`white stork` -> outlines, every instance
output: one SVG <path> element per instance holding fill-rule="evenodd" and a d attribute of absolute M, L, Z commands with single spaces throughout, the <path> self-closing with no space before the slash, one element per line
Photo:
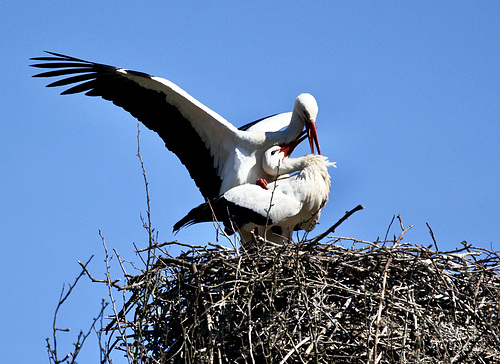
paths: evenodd
<path fill-rule="evenodd" d="M 143 73 L 91 62 L 47 51 L 50 56 L 32 58 L 32 60 L 44 62 L 30 65 L 34 67 L 52 70 L 35 75 L 35 77 L 46 77 L 63 76 L 63 78 L 46 86 L 73 86 L 60 94 L 72 94 L 82 92 L 90 96 L 100 96 L 123 108 L 160 136 L 169 150 L 175 153 L 188 170 L 203 196 L 209 199 L 216 198 L 233 187 L 246 183 L 253 183 L 262 178 L 267 179 L 271 178 L 261 166 L 262 156 L 267 149 L 275 145 L 295 145 L 303 140 L 302 136 L 306 134 L 309 139 L 311 152 L 314 153 L 314 142 L 320 154 L 320 150 L 315 124 L 318 108 L 315 98 L 309 94 L 300 94 L 295 101 L 293 112 L 275 115 L 244 126 L 240 130 L 177 86 L 168 80 Z"/>
<path fill-rule="evenodd" d="M 281 244 L 290 239 L 294 230 L 303 230 L 310 231 L 316 226 L 323 208 L 328 200 L 331 179 L 326 167 L 336 165 L 327 160 L 324 156 L 312 154 L 296 158 L 287 158 L 288 151 L 284 151 L 278 145 L 265 151 L 262 163 L 263 167 L 267 174 L 279 177 L 272 182 L 267 184 L 267 190 L 255 184 L 246 184 L 237 186 L 229 190 L 218 198 L 200 205 L 192 210 L 182 219 L 174 225 L 174 232 L 185 226 L 189 226 L 196 223 L 213 221 L 215 215 L 218 221 L 223 222 L 227 233 L 239 232 L 243 243 L 248 242 L 251 237 L 251 231 L 257 229 L 256 234 L 263 236 L 268 240 Z M 293 172 L 298 172 L 292 175 L 287 175 Z"/>

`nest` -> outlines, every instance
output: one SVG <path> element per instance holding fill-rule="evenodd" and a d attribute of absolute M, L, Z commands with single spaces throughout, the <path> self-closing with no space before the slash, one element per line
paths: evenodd
<path fill-rule="evenodd" d="M 305 241 L 279 246 L 268 244 L 257 238 L 249 248 L 232 249 L 213 244 L 206 246 L 181 245 L 184 252 L 176 257 L 169 256 L 166 247 L 176 243 L 153 245 L 145 251 L 154 263 L 140 274 L 128 277 L 128 285 L 119 288 L 131 294 L 119 312 L 115 312 L 107 328 L 108 333 L 115 333 L 116 340 L 110 348 L 123 350 L 135 362 L 158 363 L 392 363 L 420 363 L 465 362 L 491 363 L 500 361 L 500 296 L 499 255 L 486 249 L 470 247 L 465 241 L 460 249 L 445 252 L 427 247 L 402 243 L 404 228 L 400 236 L 392 240 L 370 242 L 340 237 Z"/>

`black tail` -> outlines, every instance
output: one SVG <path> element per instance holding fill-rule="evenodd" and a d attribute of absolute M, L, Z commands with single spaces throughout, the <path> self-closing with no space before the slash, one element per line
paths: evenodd
<path fill-rule="evenodd" d="M 204 203 L 194 208 L 183 218 L 176 223 L 173 228 L 173 232 L 177 233 L 181 228 L 190 226 L 194 224 L 205 222 L 211 222 L 216 220 L 224 224 L 226 228 L 226 233 L 231 234 L 235 232 L 233 228 L 230 228 L 234 225 L 231 221 L 233 217 L 229 210 L 229 206 L 233 204 L 225 199 L 222 195 L 220 197 Z"/>
<path fill-rule="evenodd" d="M 246 224 L 251 222 L 260 225 L 266 225 L 267 216 L 263 216 L 252 210 L 238 205 L 232 202 L 227 200 L 222 196 L 193 208 L 187 215 L 176 223 L 173 228 L 173 232 L 178 232 L 181 228 L 190 226 L 197 223 L 214 221 L 214 214 L 216 220 L 224 224 L 226 233 L 232 234 Z M 272 224 L 272 220 L 268 223 Z"/>
<path fill-rule="evenodd" d="M 181 228 L 190 226 L 197 223 L 213 221 L 213 215 L 212 210 L 209 203 L 207 202 L 194 208 L 184 217 L 176 223 L 173 227 L 173 232 L 177 233 Z"/>

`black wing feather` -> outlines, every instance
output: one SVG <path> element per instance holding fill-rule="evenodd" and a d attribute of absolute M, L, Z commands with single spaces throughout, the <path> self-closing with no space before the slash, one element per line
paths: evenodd
<path fill-rule="evenodd" d="M 272 114 L 274 115 L 267 116 L 244 125 L 238 128 L 238 129 L 242 131 L 246 131 L 251 127 L 256 124 L 265 119 L 278 115 L 279 114 Z"/>
<path fill-rule="evenodd" d="M 194 208 L 183 218 L 176 223 L 173 228 L 173 231 L 176 232 L 184 227 L 188 227 L 197 223 L 214 221 L 214 214 L 217 221 L 224 222 L 225 230 L 229 235 L 234 233 L 243 226 L 249 223 L 253 223 L 262 226 L 266 225 L 266 221 L 271 225 L 274 223 L 271 221 L 267 221 L 267 216 L 264 216 L 250 209 L 238 205 L 224 198 L 224 196 L 219 197 Z"/>
<path fill-rule="evenodd" d="M 91 80 L 95 78 L 95 74 L 82 74 L 84 75 L 79 75 L 66 78 L 56 81 L 47 85 L 47 87 L 52 87 L 63 86 L 74 83 L 85 81 L 90 79 Z"/>
<path fill-rule="evenodd" d="M 95 87 L 96 81 L 92 79 L 92 80 L 82 83 L 81 83 L 66 90 L 61 93 L 61 95 L 65 95 L 78 93 L 93 89 Z"/>
<path fill-rule="evenodd" d="M 186 167 L 204 197 L 210 199 L 216 198 L 219 194 L 221 180 L 214 165 L 214 161 L 202 140 L 191 125 L 189 121 L 185 119 L 176 107 L 166 102 L 166 95 L 160 92 L 144 88 L 134 81 L 117 72 L 118 68 L 112 66 L 91 62 L 52 52 L 45 52 L 53 56 L 32 58 L 33 61 L 42 61 L 47 63 L 38 63 L 30 66 L 45 69 L 51 68 L 55 70 L 38 74 L 33 77 L 47 77 L 75 75 L 55 82 L 49 86 L 59 86 L 76 85 L 63 91 L 61 94 L 71 94 L 83 92 L 89 96 L 100 96 L 123 108 L 144 124 L 148 128 L 156 132 L 163 140 L 167 148 L 178 156 L 181 161 Z M 153 78 L 149 74 L 127 70 L 127 73 L 146 78 Z"/>
<path fill-rule="evenodd" d="M 71 69 L 65 69 L 40 73 L 33 76 L 34 77 L 53 77 L 67 75 L 77 73 L 88 72 L 88 68 L 75 68 Z"/>

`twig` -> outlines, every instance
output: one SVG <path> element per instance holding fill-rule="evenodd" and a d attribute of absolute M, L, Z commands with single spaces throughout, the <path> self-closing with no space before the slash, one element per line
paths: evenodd
<path fill-rule="evenodd" d="M 310 339 L 309 335 L 308 337 L 305 338 L 296 345 L 294 345 L 292 349 L 290 349 L 286 356 L 280 361 L 280 364 L 284 364 L 293 353 L 294 352 L 298 352 L 298 350 L 303 344 L 307 343 Z"/>
<path fill-rule="evenodd" d="M 95 324 L 102 316 L 106 305 L 102 303 L 100 312 L 96 318 L 94 318 L 90 327 L 86 333 L 80 330 L 76 342 L 73 344 L 74 350 L 67 354 L 63 359 L 58 359 L 57 331 L 69 332 L 70 328 L 62 329 L 57 327 L 56 323 L 59 310 L 63 304 L 73 291 L 74 288 L 80 279 L 87 271 L 87 266 L 93 258 L 93 254 L 85 264 L 79 262 L 83 269 L 72 284 L 68 284 L 69 288 L 65 293 L 65 285 L 63 285 L 57 306 L 54 315 L 52 329 L 52 334 L 53 346 L 51 348 L 50 339 L 46 338 L 48 357 L 49 355 L 49 362 L 56 364 L 66 362 L 71 364 L 75 363 L 78 355 L 87 338 L 94 328 Z"/>
<path fill-rule="evenodd" d="M 426 221 L 426 224 L 429 230 L 430 234 L 435 246 L 437 252 L 438 250 L 439 252 L 439 249 L 433 232 L 429 224 Z"/>
<path fill-rule="evenodd" d="M 384 241 L 387 241 L 390 230 L 395 219 L 395 215 L 393 215 L 393 216 L 390 223 L 389 224 L 387 229 L 386 232 L 385 236 Z"/>
<path fill-rule="evenodd" d="M 278 185 L 278 180 L 280 175 L 279 170 L 280 172 L 280 168 L 281 160 L 278 160 L 278 164 L 277 169 L 276 176 L 271 194 L 271 197 L 269 202 L 269 206 L 266 212 L 266 222 L 264 230 L 264 239 L 267 240 L 267 235 L 268 227 L 270 216 L 271 209 L 274 205 L 273 202 L 274 194 Z"/>
<path fill-rule="evenodd" d="M 373 359 L 376 363 L 378 358 L 377 351 L 379 342 L 380 324 L 381 316 L 383 308 L 384 301 L 386 289 L 387 277 L 389 267 L 392 261 L 392 256 L 389 257 L 385 266 L 383 276 L 382 287 L 378 310 L 377 313 L 375 325 L 376 333 L 375 331 L 375 336 L 373 352 Z"/>
<path fill-rule="evenodd" d="M 360 205 L 359 205 L 354 208 L 346 213 L 345 215 L 326 231 L 323 233 L 312 239 L 315 239 L 310 243 L 308 243 L 308 246 L 312 246 L 317 243 L 324 238 L 329 234 L 335 232 L 336 228 L 346 220 L 354 213 L 357 211 L 364 209 L 364 206 Z"/>
<path fill-rule="evenodd" d="M 113 296 L 113 290 L 112 292 L 113 283 L 111 280 L 108 249 L 106 245 L 105 240 L 100 230 L 98 235 L 100 235 L 105 252 L 106 279 L 107 280 L 108 294 L 112 305 L 112 309 L 114 313 L 114 317 L 117 319 L 117 323 L 116 327 L 124 341 L 124 344 L 126 348 L 126 356 L 129 363 L 131 363 L 130 351 L 128 342 L 126 339 L 126 327 L 123 326 L 119 319 L 118 312 L 116 305 L 116 302 Z"/>

